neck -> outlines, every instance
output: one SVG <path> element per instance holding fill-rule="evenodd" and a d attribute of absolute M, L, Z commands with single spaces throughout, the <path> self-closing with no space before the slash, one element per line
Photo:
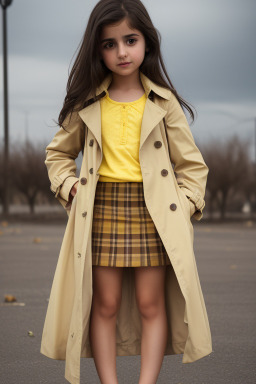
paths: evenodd
<path fill-rule="evenodd" d="M 139 71 L 135 72 L 130 75 L 124 76 L 113 73 L 112 74 L 112 81 L 110 87 L 113 91 L 117 89 L 121 91 L 125 91 L 126 92 L 130 90 L 135 89 L 141 88 L 142 84 L 140 78 Z"/>

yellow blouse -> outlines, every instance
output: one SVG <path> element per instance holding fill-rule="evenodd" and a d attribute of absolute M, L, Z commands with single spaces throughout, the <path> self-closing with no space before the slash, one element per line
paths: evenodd
<path fill-rule="evenodd" d="M 106 89 L 106 95 L 100 100 L 101 106 L 101 119 L 102 141 L 103 157 L 102 162 L 98 171 L 99 175 L 99 181 L 112 182 L 124 182 L 128 181 L 135 182 L 142 182 L 142 177 L 139 159 L 139 153 L 141 126 L 144 109 L 147 98 L 145 94 L 137 100 L 130 102 L 119 102 L 111 99 Z"/>

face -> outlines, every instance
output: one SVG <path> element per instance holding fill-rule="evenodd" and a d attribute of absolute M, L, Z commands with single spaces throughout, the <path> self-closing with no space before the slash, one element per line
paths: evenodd
<path fill-rule="evenodd" d="M 103 60 L 108 69 L 112 71 L 115 74 L 126 76 L 138 71 L 144 59 L 146 47 L 145 44 L 145 39 L 142 33 L 136 29 L 131 29 L 128 25 L 126 19 L 118 24 L 114 24 L 103 27 L 100 39 L 100 53 Z M 122 66 L 120 63 L 129 63 Z"/>

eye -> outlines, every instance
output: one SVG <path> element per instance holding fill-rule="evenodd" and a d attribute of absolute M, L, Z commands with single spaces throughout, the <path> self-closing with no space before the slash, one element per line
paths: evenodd
<path fill-rule="evenodd" d="M 103 47 L 104 49 L 108 49 L 109 47 L 109 43 L 111 45 L 112 44 L 113 46 L 113 42 L 110 42 L 106 43 Z M 110 47 L 111 49 L 111 46 Z"/>
<path fill-rule="evenodd" d="M 129 43 L 131 40 L 132 42 L 136 42 L 137 40 L 133 38 L 128 39 Z M 133 44 L 128 44 L 131 45 Z"/>

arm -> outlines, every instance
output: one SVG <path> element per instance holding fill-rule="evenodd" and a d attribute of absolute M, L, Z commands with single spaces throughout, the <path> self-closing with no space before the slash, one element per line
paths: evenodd
<path fill-rule="evenodd" d="M 69 121 L 70 115 L 67 116 L 63 124 L 66 130 L 61 127 L 52 140 L 46 148 L 46 157 L 45 164 L 47 168 L 49 178 L 51 183 L 50 188 L 51 190 L 64 208 L 69 209 L 70 205 L 71 197 L 70 193 L 73 186 L 79 179 L 76 175 L 76 164 L 75 160 L 78 156 L 79 152 L 83 149 L 85 140 L 85 133 L 84 124 L 77 112 L 73 112 L 70 123 Z"/>
<path fill-rule="evenodd" d="M 203 159 L 201 153 L 196 145 L 189 126 L 185 115 L 178 101 L 173 94 L 172 97 L 167 106 L 167 113 L 165 117 L 166 125 L 166 130 L 171 160 L 174 165 L 174 171 L 176 175 L 177 183 L 193 205 L 191 211 L 192 215 L 196 220 L 200 220 L 203 216 L 202 211 L 205 205 L 204 199 L 207 177 L 209 170 Z"/>

